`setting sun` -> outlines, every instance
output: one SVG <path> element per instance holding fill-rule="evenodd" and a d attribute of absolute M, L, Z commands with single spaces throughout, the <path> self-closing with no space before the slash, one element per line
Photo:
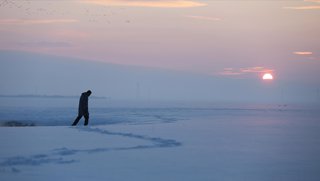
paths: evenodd
<path fill-rule="evenodd" d="M 265 73 L 262 78 L 264 79 L 262 80 L 272 80 L 273 78 L 273 76 L 269 73 Z"/>

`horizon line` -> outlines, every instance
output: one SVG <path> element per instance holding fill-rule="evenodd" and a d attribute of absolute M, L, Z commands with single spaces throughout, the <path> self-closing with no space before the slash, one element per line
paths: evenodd
<path fill-rule="evenodd" d="M 37 94 L 16 94 L 8 95 L 0 94 L 0 97 L 17 98 L 78 98 L 81 96 L 71 95 L 53 95 Z M 90 96 L 90 98 L 95 99 L 107 99 L 110 97 L 100 96 Z"/>

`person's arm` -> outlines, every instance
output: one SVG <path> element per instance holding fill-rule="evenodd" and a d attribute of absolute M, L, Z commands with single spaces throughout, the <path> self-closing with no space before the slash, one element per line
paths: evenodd
<path fill-rule="evenodd" d="M 85 112 L 89 115 L 88 106 L 88 98 L 87 96 L 84 100 L 84 108 Z"/>

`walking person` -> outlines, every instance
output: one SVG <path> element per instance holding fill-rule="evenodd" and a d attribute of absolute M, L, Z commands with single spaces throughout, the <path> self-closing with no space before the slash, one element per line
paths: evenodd
<path fill-rule="evenodd" d="M 79 121 L 82 117 L 83 115 L 85 119 L 85 121 L 84 126 L 88 125 L 89 120 L 88 103 L 88 99 L 92 92 L 91 91 L 91 90 L 86 91 L 88 92 L 83 92 L 81 95 L 79 102 L 78 115 L 76 119 L 74 121 L 72 125 L 72 126 L 76 126 Z"/>

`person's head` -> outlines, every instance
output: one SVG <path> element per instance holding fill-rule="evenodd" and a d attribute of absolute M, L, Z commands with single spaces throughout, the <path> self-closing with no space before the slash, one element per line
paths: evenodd
<path fill-rule="evenodd" d="M 92 92 L 90 91 L 92 90 L 89 90 L 86 92 L 88 96 L 90 96 Z"/>

